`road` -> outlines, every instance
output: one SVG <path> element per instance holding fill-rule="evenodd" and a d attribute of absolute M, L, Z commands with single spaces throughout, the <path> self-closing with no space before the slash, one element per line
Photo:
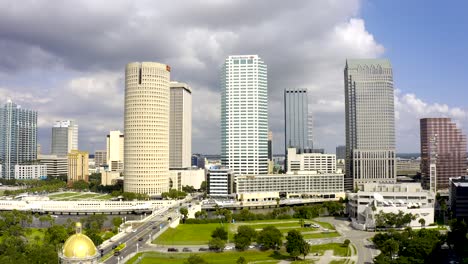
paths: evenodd
<path fill-rule="evenodd" d="M 374 244 L 368 239 L 375 235 L 375 233 L 371 232 L 357 230 L 351 227 L 351 222 L 344 218 L 334 218 L 328 217 L 326 218 L 318 218 L 319 221 L 329 222 L 335 226 L 335 227 L 342 235 L 341 239 L 349 239 L 356 247 L 358 255 L 358 263 L 369 264 L 373 263 L 373 258 L 379 254 L 380 254 L 379 250 L 375 249 Z"/>

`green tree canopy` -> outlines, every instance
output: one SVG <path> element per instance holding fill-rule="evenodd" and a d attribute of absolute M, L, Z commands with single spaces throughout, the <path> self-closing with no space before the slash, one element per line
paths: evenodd
<path fill-rule="evenodd" d="M 263 230 L 258 233 L 257 238 L 257 243 L 262 245 L 263 248 L 268 249 L 276 249 L 280 247 L 282 243 L 283 236 L 280 230 L 277 228 L 273 226 L 268 226 L 263 228 Z"/>

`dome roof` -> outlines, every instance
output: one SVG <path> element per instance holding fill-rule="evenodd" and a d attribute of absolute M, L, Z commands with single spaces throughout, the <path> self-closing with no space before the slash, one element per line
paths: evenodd
<path fill-rule="evenodd" d="M 68 258 L 85 258 L 94 256 L 97 252 L 95 245 L 89 237 L 81 233 L 81 224 L 77 222 L 76 228 L 77 226 L 77 233 L 68 238 L 65 243 L 63 247 L 63 255 Z"/>

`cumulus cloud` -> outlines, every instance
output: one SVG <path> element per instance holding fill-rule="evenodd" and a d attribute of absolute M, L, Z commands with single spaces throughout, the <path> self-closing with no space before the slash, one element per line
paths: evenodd
<path fill-rule="evenodd" d="M 385 49 L 366 28 L 364 20 L 359 17 L 360 1 L 316 1 L 300 0 L 291 2 L 266 0 L 214 1 L 159 1 L 156 6 L 155 1 L 113 1 L 111 5 L 94 1 L 55 2 L 26 0 L 21 2 L 10 1 L 3 3 L 0 12 L 0 49 L 10 51 L 0 54 L 0 99 L 7 96 L 39 111 L 40 139 L 46 151 L 50 141 L 50 127 L 56 119 L 76 119 L 80 126 L 80 147 L 91 151 L 104 147 L 107 130 L 123 128 L 124 66 L 130 61 L 158 61 L 172 65 L 171 79 L 189 83 L 193 91 L 193 152 L 220 153 L 219 123 L 220 111 L 219 73 L 225 57 L 234 54 L 259 54 L 268 66 L 269 112 L 269 125 L 274 134 L 274 153 L 283 153 L 283 113 L 282 98 L 284 88 L 309 88 L 310 110 L 313 116 L 315 145 L 333 152 L 335 146 L 344 143 L 344 105 L 343 70 L 346 58 L 370 58 L 383 56 Z M 459 117 L 466 114 L 462 109 L 449 108 L 446 112 Z"/>

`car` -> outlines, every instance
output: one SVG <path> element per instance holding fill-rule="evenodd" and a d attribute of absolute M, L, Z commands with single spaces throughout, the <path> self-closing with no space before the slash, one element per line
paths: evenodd
<path fill-rule="evenodd" d="M 115 251 L 114 254 L 114 256 L 119 256 L 120 255 L 120 251 Z"/>
<path fill-rule="evenodd" d="M 183 247 L 182 252 L 192 252 L 192 250 L 188 248 L 184 248 Z"/>
<path fill-rule="evenodd" d="M 210 249 L 206 248 L 199 248 L 199 251 L 207 251 Z"/>
<path fill-rule="evenodd" d="M 177 252 L 180 251 L 176 248 L 168 248 L 168 252 Z"/>
<path fill-rule="evenodd" d="M 234 248 L 231 246 L 227 246 L 223 249 L 226 250 L 231 250 Z"/>
<path fill-rule="evenodd" d="M 256 247 L 253 245 L 249 245 L 249 247 L 247 248 L 252 249 Z"/>
<path fill-rule="evenodd" d="M 116 248 L 117 248 L 118 245 L 113 245 L 112 248 L 112 250 Z"/>
<path fill-rule="evenodd" d="M 157 226 L 152 226 L 152 229 L 157 229 L 159 227 Z"/>
<path fill-rule="evenodd" d="M 135 233 L 136 231 L 137 233 L 137 229 L 135 229 L 131 231 Z"/>
<path fill-rule="evenodd" d="M 143 241 L 143 239 L 145 238 L 141 237 L 137 240 L 139 241 Z"/>

